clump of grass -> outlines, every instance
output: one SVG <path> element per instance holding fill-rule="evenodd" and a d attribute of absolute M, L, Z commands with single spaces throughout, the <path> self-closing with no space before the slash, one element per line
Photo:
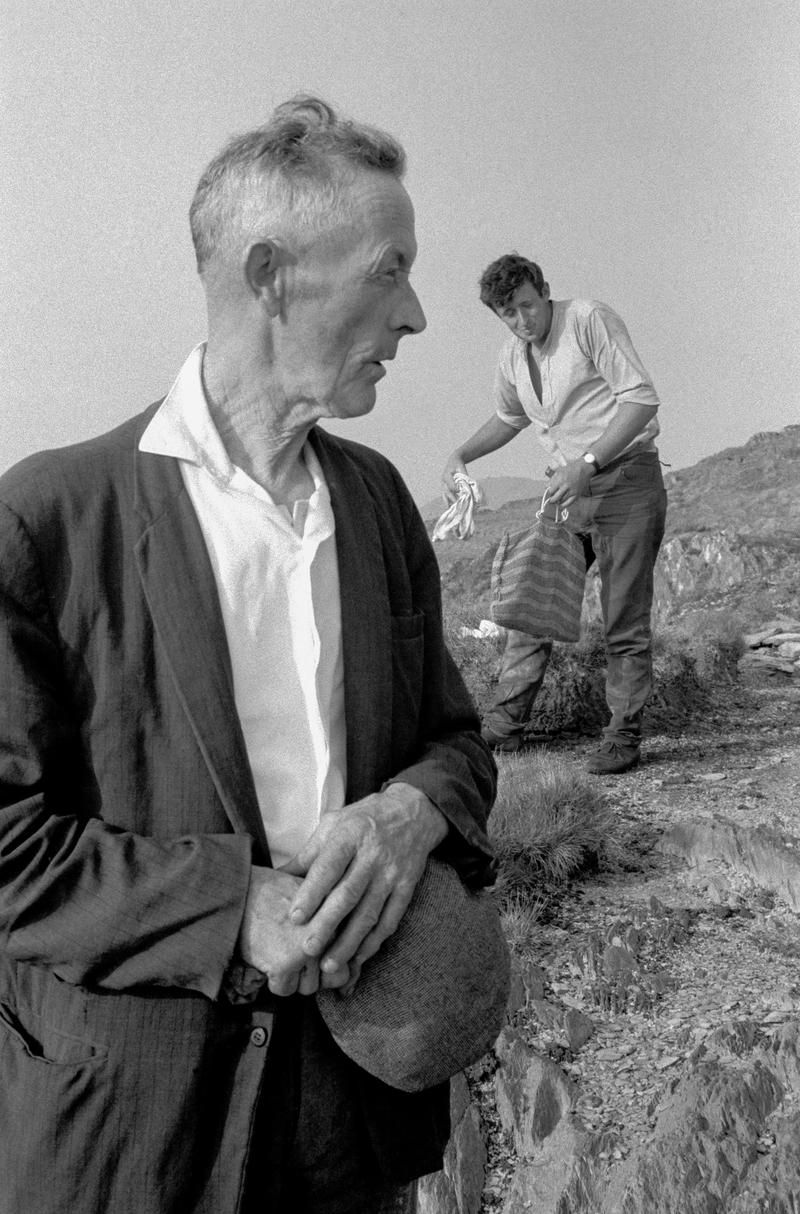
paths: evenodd
<path fill-rule="evenodd" d="M 510 913 L 522 904 L 535 906 L 592 860 L 612 862 L 615 846 L 614 817 L 611 808 L 590 781 L 563 755 L 498 756 L 500 775 L 498 799 L 490 821 L 490 832 L 499 862 L 499 875 L 496 890 L 502 908 Z"/>
<path fill-rule="evenodd" d="M 542 912 L 545 906 L 545 899 L 542 895 L 524 896 L 516 891 L 508 894 L 502 899 L 500 910 L 502 928 L 512 956 L 523 958 L 529 956 L 535 947 L 537 930 Z"/>
<path fill-rule="evenodd" d="M 655 636 L 655 650 L 663 652 L 678 651 L 686 654 L 693 661 L 700 684 L 714 689 L 721 683 L 730 683 L 736 680 L 738 673 L 738 662 L 745 650 L 743 637 L 746 630 L 746 622 L 740 614 L 730 610 L 705 611 L 695 613 L 667 626 Z"/>

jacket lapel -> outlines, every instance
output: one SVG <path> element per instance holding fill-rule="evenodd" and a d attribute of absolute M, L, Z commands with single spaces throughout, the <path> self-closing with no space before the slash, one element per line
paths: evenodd
<path fill-rule="evenodd" d="M 157 635 L 167 658 L 177 691 L 222 804 L 236 832 L 248 834 L 258 841 L 261 863 L 269 856 L 268 847 L 234 699 L 232 674 L 216 585 L 201 531 L 175 459 L 136 451 L 135 506 L 142 524 L 135 551 L 140 577 Z"/>
<path fill-rule="evenodd" d="M 391 608 L 382 556 L 383 547 L 375 504 L 356 466 L 334 440 L 317 428 L 310 436 L 328 485 L 335 520 L 340 589 L 347 739 L 347 801 L 358 800 L 381 786 L 391 745 L 392 681 Z"/>

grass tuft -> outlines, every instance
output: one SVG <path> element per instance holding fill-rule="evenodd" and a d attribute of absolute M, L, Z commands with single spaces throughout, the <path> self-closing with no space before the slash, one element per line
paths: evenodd
<path fill-rule="evenodd" d="M 490 832 L 499 862 L 499 875 L 496 891 L 502 907 L 512 910 L 520 898 L 526 903 L 543 899 L 555 887 L 562 885 L 590 861 L 611 862 L 614 844 L 614 816 L 604 797 L 565 756 L 528 754 L 523 756 L 498 756 L 500 779 L 498 799 L 490 820 Z"/>
<path fill-rule="evenodd" d="M 535 950 L 539 921 L 546 904 L 545 898 L 541 895 L 528 896 L 512 892 L 501 898 L 500 909 L 502 928 L 512 956 L 519 958 L 526 958 Z"/>

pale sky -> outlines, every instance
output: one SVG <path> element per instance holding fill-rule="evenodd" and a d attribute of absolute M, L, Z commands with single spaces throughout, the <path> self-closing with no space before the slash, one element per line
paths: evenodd
<path fill-rule="evenodd" d="M 235 3 L 181 0 L 0 0 L 0 236 L 6 256 L 1 317 L 0 470 L 35 449 L 76 441 L 114 426 L 166 392 L 187 352 L 206 333 L 202 293 L 196 278 L 186 213 L 200 171 L 228 136 L 266 120 L 274 105 L 299 91 L 317 92 L 346 113 L 389 129 L 406 145 L 420 252 L 413 280 L 429 320 L 426 333 L 403 341 L 370 417 L 335 428 L 384 451 L 398 465 L 420 502 L 434 496 L 445 455 L 489 416 L 494 363 L 505 330 L 477 298 L 476 280 L 489 260 L 514 249 L 541 262 L 555 298 L 586 296 L 604 300 L 621 313 L 662 397 L 662 458 L 675 467 L 799 420 L 800 340 L 800 7 L 795 0 L 334 0 L 239 0 Z M 545 462 L 530 431 L 473 468 L 478 475 L 540 475 Z"/>

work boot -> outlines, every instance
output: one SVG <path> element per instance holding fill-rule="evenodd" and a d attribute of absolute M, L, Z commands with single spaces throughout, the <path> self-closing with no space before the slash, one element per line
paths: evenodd
<path fill-rule="evenodd" d="M 497 734 L 488 726 L 484 724 L 481 730 L 482 739 L 486 742 L 492 751 L 503 753 L 513 753 L 519 750 L 523 744 L 523 736 L 522 731 L 505 736 Z"/>
<path fill-rule="evenodd" d="M 640 751 L 638 743 L 632 742 L 621 742 L 617 740 L 605 740 L 598 749 L 586 762 L 586 770 L 593 774 L 605 775 L 622 773 L 634 768 L 640 761 Z"/>

